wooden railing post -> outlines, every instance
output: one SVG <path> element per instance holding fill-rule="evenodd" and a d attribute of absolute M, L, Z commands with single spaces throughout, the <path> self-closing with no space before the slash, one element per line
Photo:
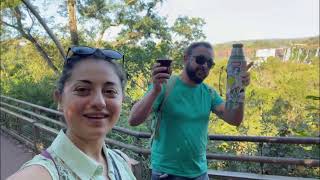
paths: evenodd
<path fill-rule="evenodd" d="M 138 137 L 133 137 L 134 139 L 134 143 L 132 143 L 139 147 L 143 147 L 142 144 L 141 139 Z"/>
<path fill-rule="evenodd" d="M 143 179 L 142 178 L 142 173 L 143 175 L 142 170 L 142 164 L 138 161 L 132 159 L 131 165 L 132 163 L 132 169 L 133 173 L 135 176 L 137 180 Z"/>
<path fill-rule="evenodd" d="M 259 145 L 260 152 L 260 156 L 263 156 L 263 147 L 264 143 L 262 142 L 260 142 Z M 260 162 L 261 174 L 264 174 L 264 163 L 262 162 Z"/>
<path fill-rule="evenodd" d="M 14 120 L 14 128 L 15 132 L 19 134 L 19 125 L 18 121 L 19 123 L 19 118 L 15 117 Z"/>
<path fill-rule="evenodd" d="M 33 136 L 34 150 L 36 153 L 37 154 L 41 152 L 40 143 L 40 131 L 38 127 L 37 128 L 36 123 L 33 123 Z"/>
<path fill-rule="evenodd" d="M 23 123 L 18 123 L 20 122 L 19 118 L 16 118 L 17 130 L 17 132 L 20 136 L 22 133 L 22 127 L 21 127 Z"/>
<path fill-rule="evenodd" d="M 8 122 L 8 114 L 6 113 L 1 113 L 1 126 L 7 127 L 8 125 L 7 126 Z"/>

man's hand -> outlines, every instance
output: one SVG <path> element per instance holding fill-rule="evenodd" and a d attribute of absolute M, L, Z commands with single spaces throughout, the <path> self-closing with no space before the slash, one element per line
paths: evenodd
<path fill-rule="evenodd" d="M 252 62 L 248 64 L 246 68 L 246 71 L 240 75 L 241 77 L 242 83 L 244 86 L 245 87 L 249 85 L 250 83 L 250 75 L 249 71 L 253 64 L 253 62 Z"/>
<path fill-rule="evenodd" d="M 153 66 L 152 71 L 152 77 L 153 87 L 154 85 L 153 91 L 157 94 L 161 92 L 161 85 L 162 83 L 166 83 L 169 78 L 170 78 L 171 72 L 171 68 L 167 68 L 167 67 L 160 66 L 160 63 L 157 63 Z M 163 71 L 168 71 L 166 72 Z M 169 72 L 170 73 L 166 73 L 168 72 Z"/>
<path fill-rule="evenodd" d="M 166 83 L 169 78 L 171 73 L 171 69 L 166 67 L 161 67 L 159 63 L 158 63 L 153 66 L 152 71 L 152 80 L 153 86 L 152 90 L 147 93 L 141 100 L 134 104 L 132 108 L 128 119 L 131 126 L 136 126 L 144 122 L 152 111 L 152 107 L 153 103 L 161 91 L 161 85 L 162 83 Z"/>

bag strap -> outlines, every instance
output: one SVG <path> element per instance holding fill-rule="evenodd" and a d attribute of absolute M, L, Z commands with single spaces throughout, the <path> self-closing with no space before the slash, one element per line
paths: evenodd
<path fill-rule="evenodd" d="M 164 97 L 159 106 L 159 108 L 158 108 L 156 113 L 157 115 L 156 122 L 157 120 L 156 125 L 155 130 L 154 130 L 151 138 L 153 139 L 154 137 L 158 137 L 159 135 L 160 124 L 162 111 L 164 105 L 167 100 L 169 95 L 175 84 L 178 77 L 174 75 L 172 75 L 169 80 L 167 84 Z"/>
<path fill-rule="evenodd" d="M 53 162 L 58 173 L 58 174 L 60 180 L 60 174 L 56 164 L 53 158 L 49 152 L 48 153 L 47 149 L 43 150 L 43 152 L 42 150 L 41 155 L 46 158 L 51 160 Z"/>
<path fill-rule="evenodd" d="M 127 162 L 129 164 L 131 164 L 131 158 L 121 151 L 117 149 L 112 149 L 113 151 L 114 152 Z"/>
<path fill-rule="evenodd" d="M 112 153 L 109 153 L 111 160 L 113 166 L 115 171 L 115 179 L 118 180 L 122 180 L 119 169 L 118 168 L 114 159 L 111 154 Z"/>
<path fill-rule="evenodd" d="M 169 95 L 169 94 L 173 88 L 175 84 L 178 77 L 174 75 L 172 75 L 169 80 L 166 87 L 165 94 L 164 98 L 163 99 L 160 104 L 158 109 L 157 112 L 161 112 L 164 104 L 165 104 L 166 101 Z"/>

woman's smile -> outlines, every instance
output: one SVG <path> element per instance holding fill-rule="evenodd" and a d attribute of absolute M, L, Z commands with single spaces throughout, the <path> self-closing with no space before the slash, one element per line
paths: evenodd
<path fill-rule="evenodd" d="M 110 117 L 108 113 L 99 112 L 95 113 L 86 113 L 82 115 L 84 116 L 86 121 L 90 124 L 96 127 L 97 126 L 103 126 L 108 119 Z"/>

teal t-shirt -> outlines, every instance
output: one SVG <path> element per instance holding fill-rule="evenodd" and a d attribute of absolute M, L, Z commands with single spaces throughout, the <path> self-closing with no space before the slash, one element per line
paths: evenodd
<path fill-rule="evenodd" d="M 203 83 L 196 86 L 191 86 L 186 84 L 178 77 L 162 109 L 162 118 L 160 124 L 159 137 L 153 140 L 151 151 L 151 163 L 152 169 L 174 175 L 192 178 L 201 175 L 207 171 L 206 151 L 208 131 L 208 125 L 210 112 L 214 110 L 216 106 L 221 105 L 223 101 L 216 91 Z M 153 104 L 153 110 L 157 109 L 164 96 L 165 88 L 162 88 L 162 91 Z"/>

